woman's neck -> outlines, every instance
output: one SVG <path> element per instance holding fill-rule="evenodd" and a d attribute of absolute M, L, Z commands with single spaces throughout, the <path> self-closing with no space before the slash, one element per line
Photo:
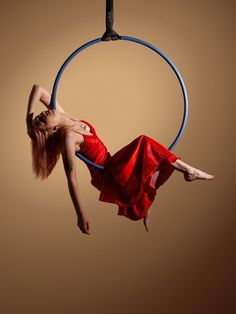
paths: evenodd
<path fill-rule="evenodd" d="M 67 128 L 72 127 L 79 123 L 79 121 L 72 118 L 66 114 L 62 113 L 60 113 L 59 126 L 59 128 Z"/>

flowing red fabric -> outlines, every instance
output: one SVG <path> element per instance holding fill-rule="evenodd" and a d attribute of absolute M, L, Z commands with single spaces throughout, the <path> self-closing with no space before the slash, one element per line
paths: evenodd
<path fill-rule="evenodd" d="M 99 201 L 114 203 L 118 205 L 118 215 L 122 215 L 132 220 L 138 220 L 146 216 L 148 208 L 150 207 L 156 195 L 156 190 L 168 180 L 175 168 L 170 165 L 178 158 L 166 148 L 148 136 L 142 135 L 134 140 L 115 154 L 111 156 L 104 144 L 98 137 L 94 128 L 91 124 L 83 120 L 80 120 L 90 127 L 91 135 L 83 134 L 84 140 L 84 144 L 79 152 L 87 158 L 98 164 L 104 165 L 105 169 L 101 170 L 87 164 L 89 170 L 92 178 L 91 182 L 100 192 Z M 156 171 L 160 171 L 155 186 L 152 182 L 152 176 Z"/>

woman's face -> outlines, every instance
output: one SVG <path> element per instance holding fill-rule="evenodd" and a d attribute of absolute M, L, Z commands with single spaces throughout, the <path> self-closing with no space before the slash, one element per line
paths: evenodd
<path fill-rule="evenodd" d="M 51 129 L 58 125 L 59 119 L 57 112 L 54 110 L 51 109 L 46 111 L 41 112 L 38 116 L 36 116 L 33 122 L 33 126 L 36 127 L 46 130 Z"/>

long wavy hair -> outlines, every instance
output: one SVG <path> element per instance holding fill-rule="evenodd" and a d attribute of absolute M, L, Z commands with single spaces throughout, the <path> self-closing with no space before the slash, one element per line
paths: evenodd
<path fill-rule="evenodd" d="M 48 137 L 46 134 L 46 130 L 38 128 L 34 128 L 34 135 L 31 139 L 32 163 L 33 173 L 34 171 L 35 176 L 42 179 L 46 179 L 50 175 L 56 164 L 59 159 L 61 152 L 61 143 L 60 134 L 59 130 L 53 134 L 50 134 Z"/>

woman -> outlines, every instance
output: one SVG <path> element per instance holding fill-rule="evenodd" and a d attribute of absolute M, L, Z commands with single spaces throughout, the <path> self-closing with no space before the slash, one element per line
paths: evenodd
<path fill-rule="evenodd" d="M 140 136 L 115 154 L 111 156 L 102 142 L 98 137 L 94 128 L 87 122 L 70 117 L 62 108 L 60 104 L 56 103 L 56 110 L 50 108 L 51 95 L 43 88 L 38 85 L 34 85 L 30 94 L 26 119 L 27 131 L 32 143 L 32 149 L 33 169 L 35 174 L 43 179 L 49 177 L 59 158 L 60 154 L 62 155 L 65 172 L 67 179 L 69 192 L 77 214 L 77 224 L 83 233 L 89 234 L 89 223 L 84 210 L 81 206 L 76 174 L 76 164 L 75 153 L 79 152 L 89 159 L 106 167 L 103 171 L 87 164 L 92 178 L 91 182 L 100 192 L 100 201 L 115 203 L 119 206 L 118 214 L 133 220 L 143 219 L 144 225 L 147 232 L 149 229 L 150 211 L 150 207 L 155 197 L 157 189 L 166 182 L 175 169 L 182 172 L 186 181 L 192 181 L 196 179 L 212 180 L 213 176 L 203 172 L 186 164 L 156 141 L 144 135 Z M 35 117 L 34 116 L 35 107 L 38 101 L 42 102 L 46 106 L 48 110 Z"/>

